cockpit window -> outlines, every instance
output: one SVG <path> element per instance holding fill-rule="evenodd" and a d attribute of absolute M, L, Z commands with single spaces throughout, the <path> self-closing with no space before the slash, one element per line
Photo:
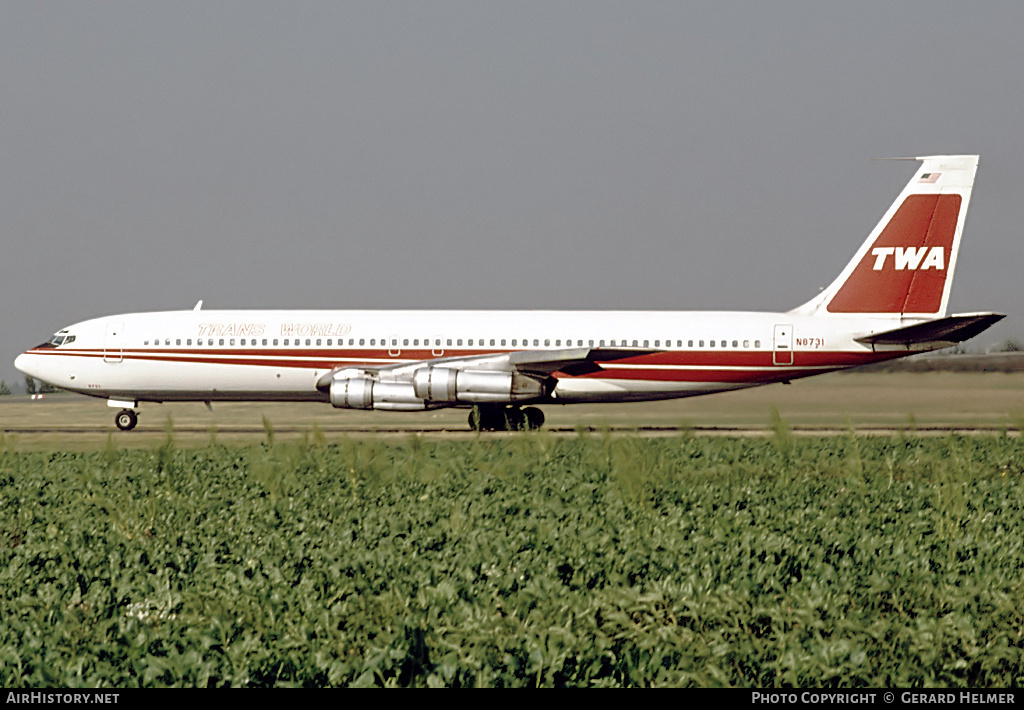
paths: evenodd
<path fill-rule="evenodd" d="M 76 341 L 76 336 L 63 333 L 56 333 L 48 342 L 48 344 L 56 347 Z"/>

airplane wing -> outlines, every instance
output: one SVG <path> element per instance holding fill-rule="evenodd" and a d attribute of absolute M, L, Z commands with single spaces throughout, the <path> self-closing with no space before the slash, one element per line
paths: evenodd
<path fill-rule="evenodd" d="M 351 366 L 338 367 L 322 376 L 317 382 L 317 389 L 324 391 L 328 390 L 332 381 L 338 374 L 355 370 L 382 380 L 400 380 L 412 377 L 416 371 L 426 367 L 456 370 L 478 370 L 516 373 L 543 379 L 558 371 L 573 376 L 601 371 L 600 363 L 618 360 L 656 352 L 655 350 L 638 348 L 596 348 L 582 347 L 553 350 L 531 350 L 473 356 L 455 356 L 383 365 Z"/>
<path fill-rule="evenodd" d="M 571 348 L 554 351 L 523 351 L 508 354 L 508 365 L 519 372 L 549 375 L 555 372 L 561 372 L 571 375 L 586 374 L 602 370 L 600 363 L 614 361 L 651 353 L 656 351 L 650 349 L 628 348 Z"/>

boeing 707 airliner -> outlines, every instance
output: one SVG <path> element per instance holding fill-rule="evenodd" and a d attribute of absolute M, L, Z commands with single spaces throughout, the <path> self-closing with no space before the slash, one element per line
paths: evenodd
<path fill-rule="evenodd" d="M 471 427 L 490 430 L 536 428 L 544 422 L 539 405 L 671 399 L 776 383 L 947 347 L 979 334 L 1004 316 L 993 312 L 945 315 L 979 156 L 922 156 L 920 168 L 835 281 L 810 301 L 788 312 L 547 311 L 203 310 L 200 303 L 193 310 L 114 315 L 73 324 L 18 357 L 14 365 L 23 373 L 61 388 L 103 399 L 119 410 L 114 421 L 122 431 L 136 427 L 139 402 L 198 401 L 316 401 L 347 409 L 407 411 L 467 407 Z"/>

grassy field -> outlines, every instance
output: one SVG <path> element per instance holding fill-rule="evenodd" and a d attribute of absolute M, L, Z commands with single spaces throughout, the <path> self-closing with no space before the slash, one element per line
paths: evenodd
<path fill-rule="evenodd" d="M 109 448 L 84 453 L 18 451 L 0 441 L 0 687 L 581 686 L 901 687 L 1014 687 L 1024 683 L 1024 617 L 1020 605 L 1024 564 L 1024 439 L 1016 436 L 793 436 L 781 425 L 768 437 L 557 435 L 545 432 L 454 440 L 343 438 L 340 443 L 279 441 L 275 435 L 256 445 L 179 449 L 170 440 L 148 450 Z"/>
<path fill-rule="evenodd" d="M 770 430 L 774 409 L 794 430 L 854 429 L 858 431 L 943 428 L 950 429 L 1017 430 L 1024 419 L 1024 373 L 838 373 L 795 382 L 709 396 L 669 401 L 620 405 L 544 406 L 548 430 L 573 432 L 576 428 L 646 429 L 649 434 L 689 427 L 698 432 L 721 430 Z M 142 404 L 138 429 L 125 435 L 113 426 L 114 411 L 103 402 L 76 395 L 52 395 L 38 402 L 15 396 L 0 398 L 0 430 L 26 450 L 53 447 L 84 450 L 104 445 L 111 432 L 118 446 L 147 447 L 160 442 L 171 422 L 179 445 L 204 445 L 214 438 L 221 442 L 249 443 L 262 439 L 264 417 L 282 437 L 301 438 L 316 426 L 330 441 L 351 432 L 450 432 L 468 432 L 465 410 L 442 410 L 420 413 L 367 412 L 335 409 L 325 404 L 214 404 L 212 412 L 201 404 Z"/>
<path fill-rule="evenodd" d="M 1024 560 L 1024 374 L 852 374 L 687 400 L 619 406 L 546 407 L 549 431 L 476 435 L 466 429 L 464 410 L 408 414 L 339 411 L 324 405 L 143 405 L 138 430 L 119 433 L 104 402 L 70 395 L 0 401 L 0 687 L 233 686 L 490 686 L 1007 687 L 1024 683 L 1024 617 L 1020 610 Z"/>

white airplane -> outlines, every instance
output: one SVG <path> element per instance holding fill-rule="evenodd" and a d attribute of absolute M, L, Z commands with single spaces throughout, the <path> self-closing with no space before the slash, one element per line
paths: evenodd
<path fill-rule="evenodd" d="M 471 407 L 470 425 L 476 429 L 538 428 L 544 420 L 540 409 L 523 405 L 645 401 L 684 397 L 775 383 L 946 347 L 978 334 L 1004 316 L 996 313 L 945 314 L 979 156 L 923 156 L 923 164 L 836 280 L 812 300 L 789 312 L 478 311 L 256 310 L 194 310 L 115 315 L 81 322 L 61 330 L 48 342 L 24 352 L 14 362 L 19 371 L 57 387 L 108 400 L 120 430 L 135 428 L 139 401 L 321 401 L 339 408 L 413 411 L 450 407 Z"/>

